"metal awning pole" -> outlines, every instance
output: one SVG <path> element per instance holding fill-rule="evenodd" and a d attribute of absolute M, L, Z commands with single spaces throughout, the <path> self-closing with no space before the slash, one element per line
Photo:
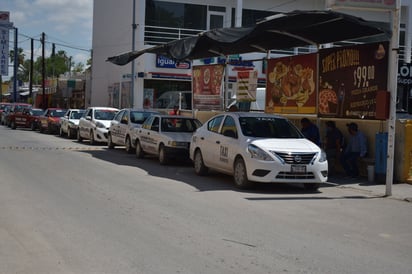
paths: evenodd
<path fill-rule="evenodd" d="M 391 15 L 392 35 L 390 45 L 389 58 L 389 62 L 388 85 L 390 92 L 390 110 L 388 124 L 388 137 L 387 156 L 386 189 L 385 196 L 392 196 L 392 189 L 394 169 L 395 134 L 396 118 L 396 110 L 397 88 L 398 55 L 399 45 L 399 37 L 400 15 L 400 0 L 397 0 L 395 10 L 390 11 Z"/>

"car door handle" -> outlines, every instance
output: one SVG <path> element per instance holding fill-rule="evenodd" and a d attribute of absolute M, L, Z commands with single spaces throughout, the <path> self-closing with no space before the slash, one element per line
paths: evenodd
<path fill-rule="evenodd" d="M 199 139 L 203 140 L 206 138 L 202 137 Z"/>
<path fill-rule="evenodd" d="M 220 144 L 220 141 L 216 141 L 216 144 Z"/>

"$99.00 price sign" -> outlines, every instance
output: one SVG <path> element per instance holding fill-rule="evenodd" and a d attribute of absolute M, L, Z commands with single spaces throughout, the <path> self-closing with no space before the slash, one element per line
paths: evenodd
<path fill-rule="evenodd" d="M 329 117 L 371 119 L 375 119 L 376 109 L 376 95 L 379 90 L 387 90 L 388 60 L 388 41 L 378 43 L 359 45 L 348 47 L 326 49 L 319 51 L 319 88 L 318 99 L 319 105 L 318 110 L 319 116 Z"/>

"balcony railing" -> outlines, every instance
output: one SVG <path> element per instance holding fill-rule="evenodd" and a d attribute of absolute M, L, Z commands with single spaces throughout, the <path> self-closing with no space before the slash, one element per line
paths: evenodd
<path fill-rule="evenodd" d="M 174 28 L 169 27 L 149 26 L 145 25 L 145 35 L 144 40 L 146 45 L 158 45 L 165 44 L 172 41 L 189 37 L 195 36 L 199 33 L 206 30 L 196 29 Z"/>

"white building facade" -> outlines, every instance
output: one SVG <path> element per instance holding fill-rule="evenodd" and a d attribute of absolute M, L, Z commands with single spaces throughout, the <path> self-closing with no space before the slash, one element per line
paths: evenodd
<path fill-rule="evenodd" d="M 323 10 L 328 7 L 325 0 L 298 0 L 294 1 L 272 0 L 257 0 L 253 1 L 235 0 L 202 0 L 181 1 L 169 0 L 165 1 L 149 0 L 100 0 L 94 1 L 93 30 L 92 80 L 90 98 L 87 99 L 86 105 L 96 106 L 133 107 L 142 107 L 147 101 L 153 107 L 157 98 L 168 91 L 184 91 L 191 90 L 191 66 L 206 63 L 220 62 L 218 58 L 214 58 L 176 64 L 172 60 L 151 54 L 145 54 L 125 66 L 118 66 L 106 61 L 108 57 L 114 56 L 133 50 L 139 50 L 175 40 L 181 38 L 194 35 L 199 32 L 221 27 L 250 26 L 267 16 L 281 12 L 288 12 L 296 10 Z M 240 56 L 233 56 L 239 60 L 239 66 L 253 66 L 258 72 L 259 78 L 258 85 L 264 87 L 266 76 L 263 72 L 263 64 L 261 60 L 269 55 L 262 53 L 253 53 Z M 379 22 L 388 29 L 391 17 L 389 12 L 346 9 L 340 11 L 361 17 L 369 21 Z M 405 45 L 407 38 L 410 13 L 409 4 L 410 0 L 403 0 L 401 14 L 401 34 L 400 45 Z M 270 53 L 269 57 L 299 52 L 277 52 Z M 232 67 L 229 71 L 229 76 L 235 76 L 236 69 Z M 226 87 L 230 98 L 231 83 Z M 403 55 L 399 59 L 404 60 Z"/>

